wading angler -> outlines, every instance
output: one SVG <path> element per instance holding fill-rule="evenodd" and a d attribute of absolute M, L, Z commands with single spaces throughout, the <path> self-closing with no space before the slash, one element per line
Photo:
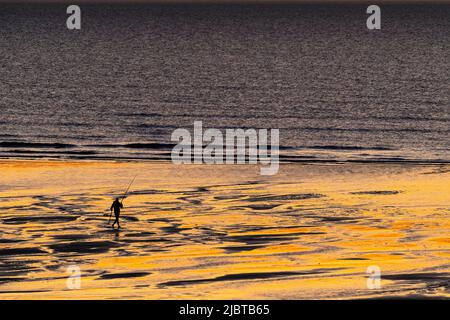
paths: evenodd
<path fill-rule="evenodd" d="M 189 130 L 180 128 L 175 130 L 171 136 L 171 141 L 179 143 L 172 150 L 171 156 L 173 163 L 178 164 L 225 164 L 261 164 L 260 173 L 263 175 L 273 175 L 277 173 L 279 168 L 279 129 L 226 129 L 224 135 L 221 130 L 212 128 L 203 131 L 203 126 L 202 121 L 195 121 L 194 126 L 193 135 Z M 268 137 L 270 133 L 270 144 L 268 144 Z"/>

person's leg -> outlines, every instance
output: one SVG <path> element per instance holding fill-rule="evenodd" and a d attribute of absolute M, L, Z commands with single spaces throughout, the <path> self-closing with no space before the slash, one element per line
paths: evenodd
<path fill-rule="evenodd" d="M 116 217 L 115 218 L 119 229 L 120 229 L 119 216 L 119 214 L 118 214 L 114 216 Z"/>

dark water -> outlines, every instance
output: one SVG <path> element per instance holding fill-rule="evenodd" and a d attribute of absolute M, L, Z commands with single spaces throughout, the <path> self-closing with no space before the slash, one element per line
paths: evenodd
<path fill-rule="evenodd" d="M 375 161 L 450 161 L 450 6 L 383 6 L 382 11 L 382 31 L 367 31 L 365 7 L 357 6 L 82 6 L 82 28 L 80 32 L 67 30 L 65 26 L 66 13 L 64 6 L 0 6 L 0 156 L 4 157 L 145 158 L 166 158 L 170 150 L 170 133 L 178 127 L 192 128 L 194 120 L 203 120 L 204 127 L 225 128 L 279 128 L 282 151 L 301 160 L 333 159 Z"/>

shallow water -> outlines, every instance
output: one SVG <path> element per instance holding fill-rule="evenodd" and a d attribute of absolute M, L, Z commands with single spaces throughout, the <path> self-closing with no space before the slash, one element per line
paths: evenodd
<path fill-rule="evenodd" d="M 450 205 L 448 193 L 450 182 L 450 166 L 378 165 L 282 165 L 277 176 L 269 177 L 259 176 L 257 167 L 241 166 L 177 166 L 159 163 L 72 162 L 1 161 L 2 177 L 0 184 L 0 299 L 21 298 L 185 298 L 276 299 L 417 296 L 449 297 L 450 257 L 449 219 Z M 129 198 L 124 201 L 120 231 L 112 231 L 108 225 L 108 209 L 113 197 L 126 189 L 130 176 L 140 172 Z M 67 267 L 78 265 L 81 270 L 81 289 L 67 290 Z M 381 289 L 368 289 L 366 268 L 377 265 L 381 270 Z"/>

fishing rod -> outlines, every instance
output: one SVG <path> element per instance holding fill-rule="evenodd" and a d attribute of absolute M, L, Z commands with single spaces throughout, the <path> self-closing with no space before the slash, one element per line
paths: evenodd
<path fill-rule="evenodd" d="M 131 186 L 134 182 L 137 176 L 137 175 L 135 176 L 134 177 L 128 186 L 128 187 L 125 192 L 123 196 L 122 195 L 122 199 L 121 203 L 123 200 L 124 199 L 125 199 Z"/>
<path fill-rule="evenodd" d="M 136 174 L 128 186 L 124 194 L 121 198 L 122 200 L 119 202 L 122 203 L 123 201 L 126 197 L 129 191 L 131 186 L 134 182 L 137 176 Z M 109 225 L 112 215 L 112 210 L 111 210 L 108 222 Z"/>

